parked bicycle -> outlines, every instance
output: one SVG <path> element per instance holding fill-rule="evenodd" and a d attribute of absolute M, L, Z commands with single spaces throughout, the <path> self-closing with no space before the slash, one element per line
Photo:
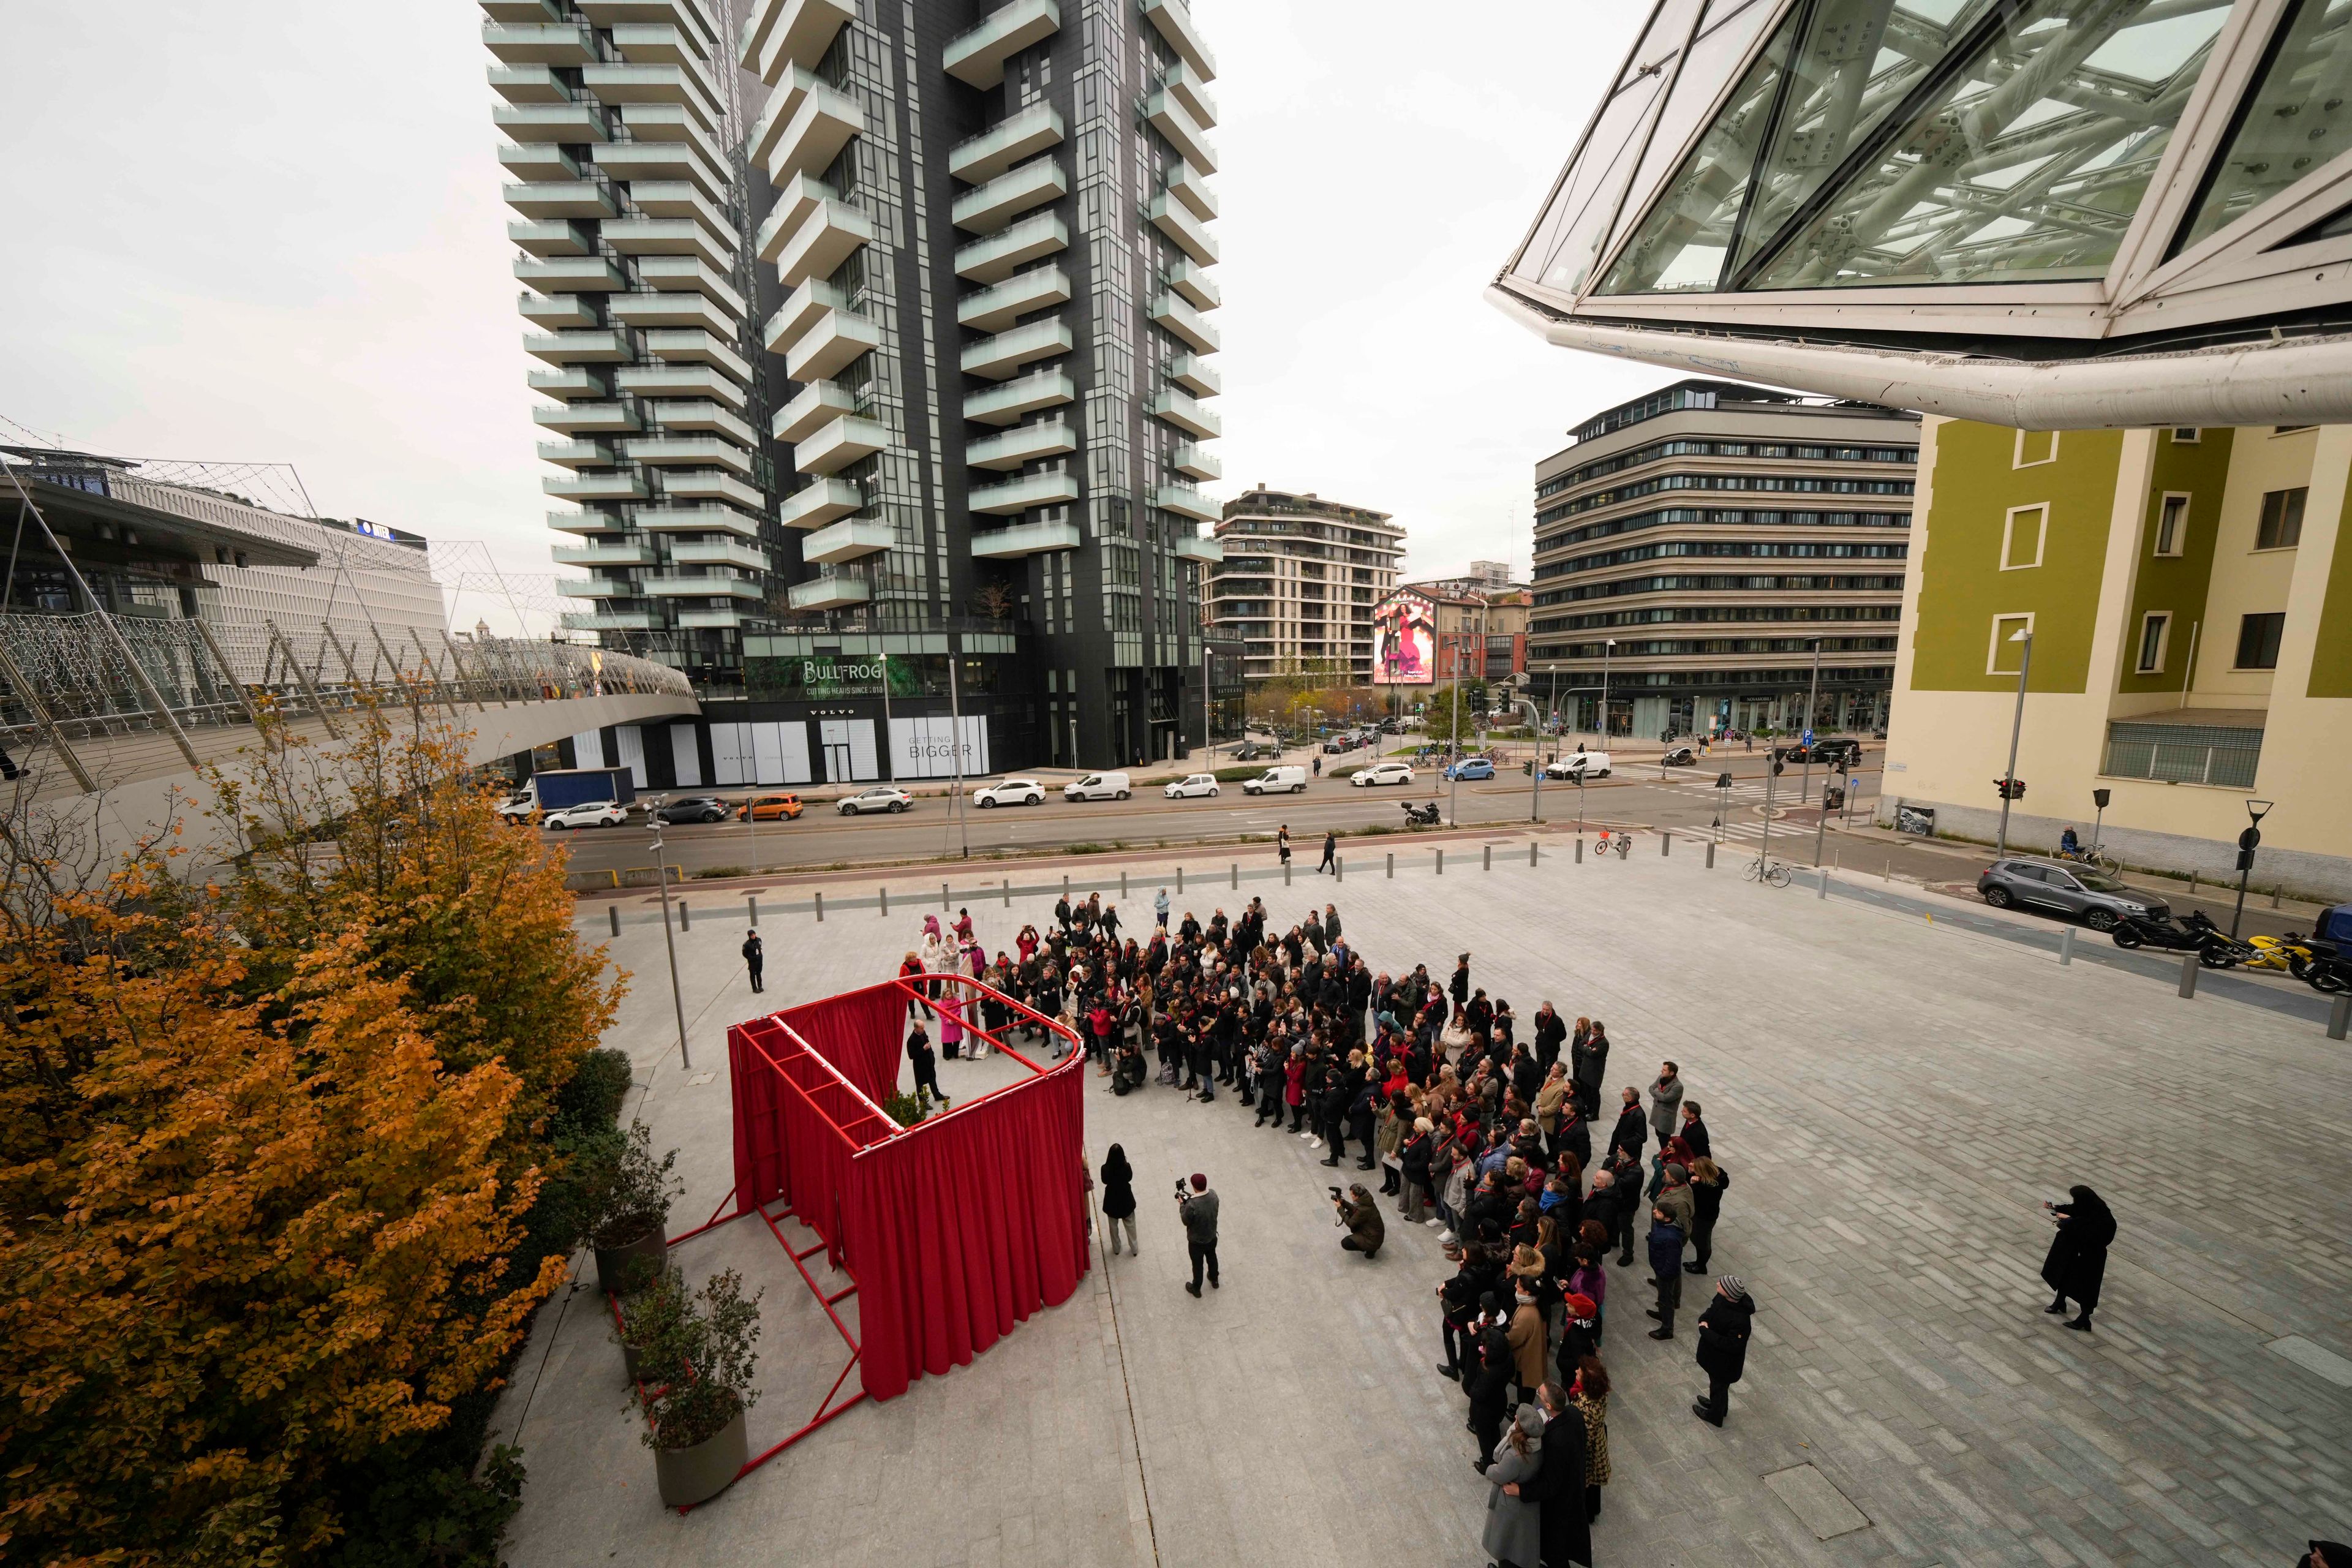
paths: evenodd
<path fill-rule="evenodd" d="M 1791 874 L 1788 866 L 1780 863 L 1769 863 L 1759 857 L 1758 860 L 1748 863 L 1743 873 L 1744 880 L 1767 882 L 1775 887 L 1785 887 L 1790 885 Z"/>

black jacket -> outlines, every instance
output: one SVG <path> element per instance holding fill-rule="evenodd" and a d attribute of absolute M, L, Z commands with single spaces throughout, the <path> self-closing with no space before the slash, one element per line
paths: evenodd
<path fill-rule="evenodd" d="M 1532 1490 L 1540 1506 L 1541 1562 L 1551 1568 L 1569 1563 L 1591 1564 L 1590 1524 L 1586 1510 L 1585 1482 L 1587 1436 L 1581 1412 L 1572 1405 L 1559 1418 L 1545 1423 L 1541 1465 Z"/>
<path fill-rule="evenodd" d="M 1615 1152 L 1620 1148 L 1626 1149 L 1638 1158 L 1646 1142 L 1649 1129 L 1646 1116 L 1639 1105 L 1629 1105 L 1622 1110 L 1612 1132 L 1609 1149 L 1612 1163 Z"/>
<path fill-rule="evenodd" d="M 1532 1041 L 1539 1067 L 1548 1073 L 1550 1066 L 1558 1059 L 1561 1048 L 1568 1037 L 1568 1026 L 1555 1011 L 1548 1020 L 1540 1016 L 1537 1019 Z"/>
<path fill-rule="evenodd" d="M 1702 1232 L 1711 1230 L 1718 1219 L 1724 1195 L 1729 1182 L 1729 1174 L 1718 1166 L 1719 1179 L 1712 1183 L 1694 1181 L 1690 1184 L 1693 1195 L 1696 1228 Z"/>
<path fill-rule="evenodd" d="M 1115 1155 L 1102 1165 L 1099 1174 L 1103 1188 L 1102 1209 L 1107 1217 L 1117 1218 L 1131 1216 L 1136 1211 L 1136 1202 L 1132 1188 L 1132 1169 L 1122 1155 Z"/>
<path fill-rule="evenodd" d="M 1466 1006 L 1471 992 L 1469 971 L 1465 964 L 1454 970 L 1450 984 L 1450 994 L 1456 1005 Z"/>
<path fill-rule="evenodd" d="M 1466 1374 L 1473 1414 L 1484 1412 L 1498 1415 L 1504 1410 L 1509 1390 L 1516 1383 L 1516 1361 L 1504 1327 L 1498 1324 L 1486 1328 L 1477 1339 L 1477 1369 Z"/>
<path fill-rule="evenodd" d="M 1679 1133 L 1696 1157 L 1712 1157 L 1709 1133 L 1702 1120 L 1692 1119 L 1685 1121 Z"/>
<path fill-rule="evenodd" d="M 1744 1372 L 1744 1362 L 1751 1330 L 1754 1304 L 1749 1297 L 1733 1300 L 1717 1294 L 1698 1318 L 1698 1342 L 1696 1360 L 1702 1368 L 1730 1384 L 1739 1381 Z"/>

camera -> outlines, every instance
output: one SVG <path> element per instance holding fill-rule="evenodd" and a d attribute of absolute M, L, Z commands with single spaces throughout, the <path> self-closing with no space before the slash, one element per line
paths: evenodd
<path fill-rule="evenodd" d="M 1191 1194 L 1188 1184 L 1183 1178 L 1180 1177 L 1176 1180 L 1173 1195 L 1180 1202 L 1186 1200 Z"/>
<path fill-rule="evenodd" d="M 1336 1185 L 1328 1187 L 1327 1191 L 1334 1202 L 1341 1201 L 1341 1189 Z"/>

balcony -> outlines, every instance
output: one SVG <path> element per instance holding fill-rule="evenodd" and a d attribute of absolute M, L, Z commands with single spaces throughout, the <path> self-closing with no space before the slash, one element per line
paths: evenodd
<path fill-rule="evenodd" d="M 1206 89 L 1205 79 L 1181 60 L 1169 68 L 1162 79 L 1165 86 L 1184 106 L 1197 122 L 1205 127 L 1214 127 L 1220 117 L 1216 102 Z"/>
<path fill-rule="evenodd" d="M 1060 25 L 1060 12 L 1054 0 L 1011 0 L 989 15 L 979 26 L 951 41 L 944 52 L 942 64 L 946 73 L 976 88 L 992 89 L 1003 82 L 1005 61 L 1021 50 L 1055 32 Z"/>
<path fill-rule="evenodd" d="M 710 58 L 700 33 L 671 25 L 643 22 L 617 22 L 611 26 L 612 42 L 626 60 L 638 63 L 660 63 L 685 66 L 701 66 Z"/>
<path fill-rule="evenodd" d="M 960 277 L 982 283 L 998 282 L 1027 264 L 1068 248 L 1069 231 L 1059 215 L 1042 213 L 1015 224 L 992 236 L 960 247 L 955 253 L 955 270 Z"/>
<path fill-rule="evenodd" d="M 1076 501 L 1079 494 L 1076 476 L 1063 470 L 1025 476 L 1002 483 L 974 487 L 968 492 L 968 503 L 973 511 L 998 516 L 1016 514 L 1035 507 Z"/>
<path fill-rule="evenodd" d="M 794 447 L 794 467 L 803 474 L 830 475 L 888 446 L 890 431 L 882 424 L 864 417 L 847 416 L 825 424 Z"/>
<path fill-rule="evenodd" d="M 1172 390 L 1165 390 L 1154 395 L 1147 405 L 1147 413 L 1196 437 L 1214 437 L 1222 434 L 1222 424 L 1217 416 L 1202 407 L 1186 394 Z"/>
<path fill-rule="evenodd" d="M 549 397 L 568 402 L 575 399 L 609 398 L 613 390 L 599 372 L 575 366 L 556 370 L 533 370 L 527 374 L 527 384 L 530 390 Z"/>
<path fill-rule="evenodd" d="M 480 0 L 480 7 L 489 20 L 507 23 L 544 22 L 561 20 L 561 9 L 553 0 Z"/>
<path fill-rule="evenodd" d="M 1190 260 L 1179 260 L 1170 266 L 1166 274 L 1168 287 L 1201 310 L 1211 310 L 1221 307 L 1223 297 L 1202 265 Z"/>
<path fill-rule="evenodd" d="M 660 103 L 630 103 L 620 106 L 620 119 L 634 141 L 687 144 L 715 167 L 727 167 L 730 157 L 696 111 L 678 105 Z"/>
<path fill-rule="evenodd" d="M 817 529 L 863 509 L 865 502 L 861 488 L 853 482 L 825 476 L 782 499 L 778 518 L 784 527 L 809 530 Z"/>
<path fill-rule="evenodd" d="M 694 401 L 660 402 L 652 405 L 650 416 L 667 430 L 710 430 L 725 436 L 745 447 L 756 447 L 758 439 L 756 427 L 747 420 L 713 403 Z"/>
<path fill-rule="evenodd" d="M 582 85 L 597 100 L 611 105 L 661 104 L 684 109 L 707 132 L 718 129 L 725 111 L 710 86 L 696 68 L 672 65 L 617 63 L 598 63 L 585 66 L 582 71 Z"/>
<path fill-rule="evenodd" d="M 559 579 L 555 584 L 558 595 L 569 598 L 594 600 L 632 600 L 645 597 L 644 594 L 635 584 L 625 579 L 591 578 L 587 579 Z"/>
<path fill-rule="evenodd" d="M 740 381 L 749 383 L 754 375 L 751 364 L 737 353 L 733 344 L 700 329 L 663 329 L 646 331 L 642 336 L 646 351 L 668 363 L 695 363 L 712 364 L 725 370 Z"/>
<path fill-rule="evenodd" d="M 508 65 L 581 66 L 597 58 L 591 29 L 577 23 L 555 22 L 515 24 L 486 19 L 481 27 L 483 44 L 495 58 Z"/>
<path fill-rule="evenodd" d="M 824 574 L 790 587 L 787 592 L 788 605 L 794 610 L 820 610 L 867 603 L 871 601 L 871 585 L 865 579 L 845 575 Z"/>
<path fill-rule="evenodd" d="M 696 294 L 666 293 L 617 295 L 608 302 L 608 315 L 614 321 L 637 328 L 668 327 L 697 328 L 725 337 L 731 337 L 736 328 L 736 318 L 717 304 Z"/>
<path fill-rule="evenodd" d="M 770 569 L 769 556 L 762 550 L 732 539 L 680 541 L 672 546 L 671 556 L 675 563 L 730 566 L 755 572 L 764 572 Z"/>
<path fill-rule="evenodd" d="M 828 310 L 846 310 L 852 308 L 847 291 L 822 279 L 813 279 L 798 286 L 762 327 L 762 346 L 772 353 L 784 353 Z"/>
<path fill-rule="evenodd" d="M 1205 132 L 1174 94 L 1164 89 L 1154 93 L 1146 102 L 1145 116 L 1148 123 L 1160 133 L 1186 162 L 1211 174 L 1219 167 L 1216 153 Z"/>
<path fill-rule="evenodd" d="M 590 440 L 570 440 L 558 442 L 541 442 L 537 444 L 537 455 L 541 460 L 557 466 L 577 469 L 593 467 L 610 467 L 616 461 L 611 447 L 605 443 Z"/>
<path fill-rule="evenodd" d="M 603 224 L 601 233 L 603 239 L 614 251 L 625 255 L 689 256 L 723 273 L 733 267 L 733 252 L 699 222 L 689 219 L 662 218 L 626 218 Z"/>
<path fill-rule="evenodd" d="M 552 182 L 580 179 L 582 175 L 579 163 L 558 146 L 547 143 L 502 144 L 498 150 L 498 158 L 502 169 L 519 180 L 525 182 Z"/>
<path fill-rule="evenodd" d="M 628 279 L 614 261 L 600 256 L 518 260 L 513 265 L 513 273 L 520 281 L 546 291 L 604 292 L 623 290 L 629 287 Z"/>
<path fill-rule="evenodd" d="M 677 611 L 676 620 L 677 626 L 684 629 L 739 629 L 744 626 L 744 618 L 740 610 L 731 605 L 715 608 L 682 608 Z"/>
<path fill-rule="evenodd" d="M 640 212 L 650 216 L 695 218 L 724 242 L 730 242 L 736 229 L 730 218 L 719 205 L 704 195 L 692 181 L 641 179 L 632 185 L 630 195 Z"/>
<path fill-rule="evenodd" d="M 1058 320 L 1049 320 L 1017 327 L 966 346 L 961 355 L 961 367 L 964 373 L 999 381 L 1009 378 L 1028 363 L 1070 352 L 1074 340 L 1068 325 Z"/>
<path fill-rule="evenodd" d="M 1218 395 L 1222 390 L 1221 377 L 1203 359 L 1192 354 L 1180 354 L 1162 366 L 1163 373 L 1171 382 L 1198 396 Z"/>
<path fill-rule="evenodd" d="M 1057 370 L 1049 370 L 1011 381 L 1003 385 L 965 395 L 962 412 L 967 420 L 988 425 L 1011 425 L 1033 411 L 1070 403 L 1075 400 L 1075 386 L 1069 375 Z"/>
<path fill-rule="evenodd" d="M 639 278 L 654 289 L 670 292 L 698 292 L 726 308 L 740 319 L 749 309 L 743 297 L 729 279 L 698 258 L 687 256 L 675 257 L 656 255 L 640 258 L 637 268 Z"/>
<path fill-rule="evenodd" d="M 1213 266 L 1218 259 L 1218 251 L 1214 242 L 1198 218 L 1183 204 L 1164 192 L 1154 197 L 1148 210 L 1149 220 L 1200 266 Z"/>
<path fill-rule="evenodd" d="M 756 542 L 762 532 L 759 517 L 724 505 L 707 504 L 703 505 L 668 505 L 639 508 L 629 521 L 635 529 L 656 533 L 726 533 Z"/>
<path fill-rule="evenodd" d="M 1206 47 L 1193 24 L 1187 7 L 1179 0 L 1143 0 L 1142 10 L 1145 16 L 1201 81 L 1214 80 L 1216 74 L 1214 59 Z"/>
<path fill-rule="evenodd" d="M 759 489 L 724 471 L 708 468 L 664 469 L 661 479 L 664 499 L 728 502 L 755 512 L 765 508 L 765 497 Z"/>
<path fill-rule="evenodd" d="M 825 85 L 811 88 L 779 139 L 766 166 L 772 184 L 782 185 L 796 174 L 819 174 L 831 163 L 851 139 L 865 129 L 864 111 L 856 100 Z"/>
<path fill-rule="evenodd" d="M 1209 190 L 1202 174 L 1186 162 L 1179 161 L 1169 172 L 1166 189 L 1180 199 L 1196 217 L 1205 222 L 1218 216 L 1218 206 L 1213 193 Z"/>
<path fill-rule="evenodd" d="M 1152 298 L 1149 313 L 1154 321 L 1197 353 L 1205 353 L 1216 352 L 1222 344 L 1217 331 L 1187 304 L 1171 293 L 1164 293 Z"/>
<path fill-rule="evenodd" d="M 895 542 L 893 527 L 885 522 L 853 518 L 835 522 L 809 535 L 803 542 L 803 561 L 812 564 L 831 564 L 887 551 Z"/>
<path fill-rule="evenodd" d="M 1194 479 L 1214 480 L 1223 478 L 1222 461 L 1195 444 L 1184 443 L 1176 447 L 1170 460 L 1171 467 L 1178 472 Z"/>
<path fill-rule="evenodd" d="M 1022 523 L 1005 528 L 972 531 L 970 546 L 972 556 L 982 559 L 1015 559 L 1045 552 L 1078 549 L 1081 540 L 1077 524 L 1068 521 Z"/>
<path fill-rule="evenodd" d="M 873 240 L 876 232 L 869 216 L 842 202 L 823 201 L 791 231 L 774 259 L 779 279 L 786 287 L 794 287 L 813 278 L 828 277 L 856 250 Z"/>
<path fill-rule="evenodd" d="M 726 199 L 728 178 L 691 142 L 656 140 L 611 143 L 592 150 L 593 165 L 614 178 L 633 182 L 642 180 L 690 180 L 701 193 L 715 202 Z"/>
<path fill-rule="evenodd" d="M 590 535 L 621 533 L 628 531 L 633 524 L 617 512 L 565 510 L 546 512 L 546 521 L 551 529 L 585 536 Z"/>
<path fill-rule="evenodd" d="M 1214 521 L 1222 516 L 1222 505 L 1191 486 L 1161 485 L 1154 488 L 1153 504 L 1161 509 L 1200 521 Z"/>
<path fill-rule="evenodd" d="M 560 618 L 564 629 L 592 631 L 656 631 L 667 629 L 659 611 L 644 611 L 584 613 L 565 613 Z"/>
<path fill-rule="evenodd" d="M 762 588 L 757 580 L 717 574 L 679 574 L 649 577 L 645 582 L 644 592 L 655 597 L 721 597 L 754 601 L 762 596 Z"/>
<path fill-rule="evenodd" d="M 965 460 L 970 467 L 991 469 L 1013 469 L 1030 461 L 1076 451 L 1076 444 L 1072 428 L 1064 420 L 1058 419 L 1015 426 L 1000 434 L 966 445 Z"/>
<path fill-rule="evenodd" d="M 773 416 L 770 432 L 776 440 L 796 444 L 826 424 L 858 412 L 858 403 L 856 395 L 824 380 L 810 382 Z"/>
<path fill-rule="evenodd" d="M 1208 565 L 1220 564 L 1224 558 L 1223 542 L 1215 537 L 1195 533 L 1189 534 L 1180 533 L 1172 541 L 1173 552 L 1180 558 Z"/>
<path fill-rule="evenodd" d="M 951 218 L 955 226 L 971 233 L 986 235 L 997 233 L 1025 211 L 1061 198 L 1068 191 L 1067 178 L 1055 157 L 1045 156 L 1016 167 L 959 196 L 952 205 Z"/>
<path fill-rule="evenodd" d="M 790 380 L 803 383 L 832 377 L 879 345 L 882 334 L 879 325 L 864 316 L 844 310 L 827 309 L 801 335 L 786 354 L 786 377 Z"/>
<path fill-rule="evenodd" d="M 958 300 L 957 317 L 961 326 L 991 333 L 1003 330 L 1023 315 L 1066 302 L 1073 296 L 1070 279 L 1059 267 L 1051 267 L 1018 273 L 999 284 Z"/>
<path fill-rule="evenodd" d="M 556 546 L 551 550 L 551 556 L 556 564 L 593 567 L 618 568 L 656 565 L 656 556 L 651 545 L 642 542 L 599 542 L 577 546 Z"/>
<path fill-rule="evenodd" d="M 542 258 L 553 257 L 583 257 L 591 254 L 594 247 L 585 230 L 565 220 L 536 221 L 520 220 L 508 223 L 507 232 L 509 242 L 530 255 Z"/>
<path fill-rule="evenodd" d="M 968 184 L 982 184 L 1019 163 L 1062 142 L 1067 132 L 1063 116 L 1047 102 L 1041 99 L 1010 114 L 992 128 L 956 145 L 950 153 L 950 173 Z"/>
<path fill-rule="evenodd" d="M 533 421 L 543 427 L 574 434 L 584 432 L 608 434 L 634 432 L 642 428 L 642 421 L 634 402 L 575 402 L 552 407 L 538 407 L 532 411 Z"/>
<path fill-rule="evenodd" d="M 856 16 L 856 0 L 753 0 L 739 42 L 737 62 L 772 86 L 782 70 L 793 66 L 812 68 L 820 61 L 840 29 Z"/>
<path fill-rule="evenodd" d="M 518 312 L 535 325 L 550 330 L 593 327 L 598 323 L 594 310 L 577 295 L 566 294 L 543 295 L 532 292 L 522 292 L 518 299 Z"/>
<path fill-rule="evenodd" d="M 646 396 L 659 397 L 704 398 L 719 401 L 739 411 L 746 406 L 749 395 L 742 385 L 712 365 L 626 365 L 614 373 L 615 384 L 621 391 Z"/>
<path fill-rule="evenodd" d="M 625 332 L 609 329 L 526 334 L 523 342 L 527 353 L 544 362 L 557 364 L 616 362 L 628 357 L 629 350 Z"/>
<path fill-rule="evenodd" d="M 511 141 L 520 143 L 553 143 L 571 144 L 602 142 L 609 140 L 610 132 L 604 111 L 594 103 L 564 103 L 501 104 L 493 108 L 493 124 Z"/>
<path fill-rule="evenodd" d="M 488 79 L 491 87 L 509 106 L 562 104 L 572 100 L 569 89 L 551 68 L 536 65 L 488 67 Z"/>
<path fill-rule="evenodd" d="M 770 92 L 745 141 L 748 161 L 754 165 L 763 165 L 805 99 L 807 93 L 825 84 L 809 70 L 795 67 L 788 68 Z"/>
<path fill-rule="evenodd" d="M 644 477 L 632 473 L 577 474 L 567 477 L 545 476 L 541 481 L 543 492 L 560 499 L 577 500 L 628 501 L 646 499 L 648 492 Z"/>
<path fill-rule="evenodd" d="M 740 475 L 750 473 L 752 462 L 749 451 L 712 437 L 664 435 L 638 438 L 624 443 L 624 453 L 630 460 L 650 467 L 718 466 Z M 665 489 L 675 494 L 675 487 L 666 482 Z"/>

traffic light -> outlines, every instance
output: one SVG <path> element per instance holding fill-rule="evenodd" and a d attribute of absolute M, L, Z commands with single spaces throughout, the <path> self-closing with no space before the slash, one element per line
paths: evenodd
<path fill-rule="evenodd" d="M 2000 798 L 2006 800 L 2021 799 L 2025 794 L 2025 785 L 2022 780 L 1998 778 L 1993 781 Z"/>
<path fill-rule="evenodd" d="M 1776 776 L 1781 774 L 1785 769 L 1785 764 L 1780 755 L 1776 752 L 1771 763 L 1771 773 Z"/>

